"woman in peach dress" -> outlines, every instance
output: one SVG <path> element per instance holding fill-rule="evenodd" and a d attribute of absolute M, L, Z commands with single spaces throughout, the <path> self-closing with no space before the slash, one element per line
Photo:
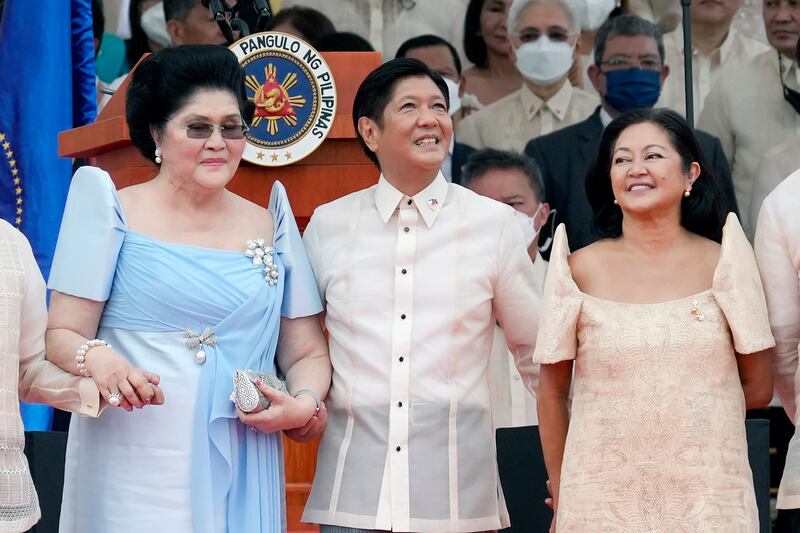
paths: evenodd
<path fill-rule="evenodd" d="M 681 117 L 672 111 L 647 109 L 624 114 L 607 127 L 601 140 L 596 166 L 587 179 L 587 193 L 595 215 L 595 230 L 604 238 L 570 255 L 563 224 L 556 233 L 545 290 L 545 306 L 539 328 L 535 362 L 542 363 L 538 403 L 541 436 L 556 509 L 553 528 L 557 533 L 580 532 L 682 533 L 699 532 L 757 533 L 758 518 L 745 434 L 745 410 L 766 405 L 773 394 L 767 352 L 775 344 L 770 332 L 763 291 L 753 253 L 735 215 L 729 214 L 724 224 L 716 199 L 716 193 L 694 136 Z M 571 407 L 567 404 L 571 385 L 575 387 Z"/>

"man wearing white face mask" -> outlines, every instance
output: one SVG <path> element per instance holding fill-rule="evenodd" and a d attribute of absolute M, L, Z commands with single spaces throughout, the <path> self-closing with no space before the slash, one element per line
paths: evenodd
<path fill-rule="evenodd" d="M 454 122 L 454 126 L 457 125 L 458 112 L 461 108 L 460 86 L 459 81 L 461 77 L 462 65 L 458 52 L 452 44 L 437 35 L 427 34 L 411 38 L 404 42 L 398 49 L 395 58 L 406 57 L 418 59 L 443 78 L 448 87 L 449 93 L 449 113 Z M 455 135 L 451 139 L 448 154 L 442 165 L 442 172 L 446 180 L 460 185 L 462 168 L 470 154 L 475 151 L 471 147 L 457 141 Z"/>
<path fill-rule="evenodd" d="M 511 55 L 525 80 L 521 89 L 466 117 L 457 131 L 460 141 L 476 148 L 508 149 L 521 151 L 529 140 L 583 120 L 590 115 L 599 102 L 597 97 L 571 85 L 567 78 L 577 51 L 576 46 L 580 29 L 574 14 L 563 0 L 515 0 L 509 11 L 509 20 Z"/>
<path fill-rule="evenodd" d="M 545 480 L 547 476 L 538 436 L 538 421 L 536 399 L 525 387 L 506 344 L 502 328 L 496 325 L 489 368 L 489 383 L 494 427 L 499 429 L 496 439 L 499 473 L 513 529 L 530 533 L 545 531 L 553 516 L 543 501 L 548 497 Z M 539 169 L 534 160 L 518 153 L 484 148 L 471 154 L 463 171 L 463 185 L 476 193 L 506 204 L 513 208 L 524 235 L 524 244 L 533 263 L 537 293 L 542 294 L 548 263 L 542 258 L 538 248 L 538 234 L 550 218 L 551 210 L 545 200 L 545 186 Z M 538 380 L 538 365 L 534 370 Z"/>

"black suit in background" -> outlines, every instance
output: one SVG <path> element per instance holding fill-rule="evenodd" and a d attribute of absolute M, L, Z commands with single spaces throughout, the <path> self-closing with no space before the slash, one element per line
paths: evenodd
<path fill-rule="evenodd" d="M 556 209 L 556 224 L 565 223 L 571 250 L 576 250 L 598 240 L 592 230 L 593 214 L 586 195 L 585 186 L 586 175 L 595 158 L 598 145 L 604 128 L 600 116 L 600 106 L 586 120 L 532 140 L 526 145 L 525 154 L 535 159 L 541 169 L 546 190 L 545 195 L 550 207 Z M 730 169 L 718 139 L 704 132 L 695 130 L 700 147 L 717 180 L 721 194 L 720 202 L 723 213 L 733 212 L 739 214 L 735 198 Z M 549 225 L 543 228 L 542 242 L 549 236 Z"/>
<path fill-rule="evenodd" d="M 471 153 L 475 152 L 475 149 L 467 145 L 456 142 L 454 144 L 453 152 L 451 160 L 452 166 L 451 164 L 452 183 L 457 184 L 461 184 L 462 169 Z"/>

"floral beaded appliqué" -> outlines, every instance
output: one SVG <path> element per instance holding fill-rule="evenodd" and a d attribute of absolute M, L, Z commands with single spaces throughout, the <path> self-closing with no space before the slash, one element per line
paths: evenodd
<path fill-rule="evenodd" d="M 691 303 L 690 313 L 692 317 L 701 322 L 705 320 L 705 317 L 698 303 L 698 299 L 693 299 Z"/>
<path fill-rule="evenodd" d="M 275 251 L 273 247 L 265 245 L 265 239 L 247 240 L 247 247 L 244 254 L 251 259 L 254 266 L 263 270 L 265 276 L 265 280 L 268 285 L 272 286 L 277 284 L 279 275 L 277 266 L 274 262 L 274 255 Z"/>

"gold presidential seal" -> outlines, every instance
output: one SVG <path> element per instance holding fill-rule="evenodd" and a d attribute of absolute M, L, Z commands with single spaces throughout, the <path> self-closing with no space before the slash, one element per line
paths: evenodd
<path fill-rule="evenodd" d="M 229 46 L 236 55 L 246 74 L 247 96 L 255 106 L 255 113 L 247 134 L 243 159 L 252 163 L 265 166 L 284 166 L 304 158 L 313 152 L 327 137 L 335 116 L 337 99 L 334 79 L 329 67 L 321 55 L 306 42 L 294 36 L 277 32 L 266 32 L 247 36 Z"/>

